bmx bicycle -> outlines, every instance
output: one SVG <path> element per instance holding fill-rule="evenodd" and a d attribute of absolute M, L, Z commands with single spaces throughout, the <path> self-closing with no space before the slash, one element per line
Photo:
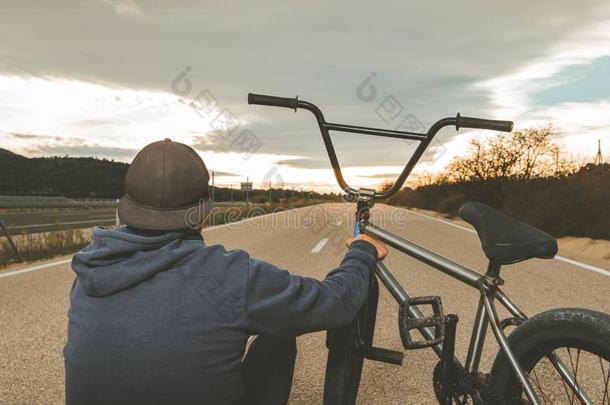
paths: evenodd
<path fill-rule="evenodd" d="M 464 364 L 454 354 L 458 315 L 444 314 L 441 297 L 435 296 L 411 297 L 384 263 L 379 260 L 370 282 L 368 298 L 355 319 L 344 327 L 327 332 L 326 344 L 328 349 L 324 391 L 324 405 L 350 405 L 356 402 L 364 359 L 402 365 L 404 352 L 372 346 L 379 294 L 377 278 L 384 285 L 399 305 L 398 326 L 403 347 L 408 350 L 430 348 L 440 357 L 432 376 L 435 396 L 440 404 L 587 404 L 610 404 L 610 315 L 589 309 L 569 308 L 554 309 L 529 317 L 500 289 L 504 281 L 500 276 L 501 267 L 533 258 L 552 259 L 557 252 L 557 241 L 545 232 L 509 217 L 481 203 L 467 202 L 460 208 L 460 216 L 475 228 L 489 262 L 485 273 L 477 272 L 375 225 L 369 222 L 369 211 L 375 200 L 391 197 L 400 189 L 438 131 L 446 126 L 512 132 L 512 121 L 489 120 L 462 116 L 443 118 L 432 125 L 426 133 L 391 130 L 326 122 L 323 113 L 316 105 L 303 100 L 249 93 L 247 103 L 252 104 L 309 110 L 316 118 L 336 180 L 347 196 L 357 204 L 354 234 L 365 233 L 475 289 L 480 296 L 467 355 Z M 419 141 L 418 146 L 391 187 L 382 192 L 363 188 L 356 189 L 347 184 L 343 176 L 329 131 L 344 132 Z M 488 374 L 482 373 L 479 368 L 486 335 L 489 326 L 500 348 Z M 495 306 L 498 301 L 511 315 L 501 320 Z M 424 315 L 423 306 L 431 308 L 432 315 Z M 505 329 L 510 326 L 516 327 L 507 337 Z M 417 331 L 423 337 L 417 341 L 412 334 Z"/>

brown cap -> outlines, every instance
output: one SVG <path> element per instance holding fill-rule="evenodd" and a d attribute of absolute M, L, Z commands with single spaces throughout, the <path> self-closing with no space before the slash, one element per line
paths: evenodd
<path fill-rule="evenodd" d="M 152 143 L 143 148 L 136 156 L 129 167 L 124 184 L 126 195 L 119 201 L 118 214 L 122 222 L 130 226 L 143 229 L 164 230 L 175 230 L 191 227 L 196 227 L 203 222 L 211 210 L 212 204 L 209 200 L 209 174 L 201 157 L 190 147 L 184 144 L 165 139 L 166 140 Z"/>

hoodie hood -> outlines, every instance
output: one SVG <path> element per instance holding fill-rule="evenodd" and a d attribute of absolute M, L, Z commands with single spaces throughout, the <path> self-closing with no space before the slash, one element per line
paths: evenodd
<path fill-rule="evenodd" d="M 167 270 L 202 246 L 203 239 L 200 233 L 192 230 L 167 232 L 168 233 L 135 231 L 131 228 L 108 229 L 96 227 L 92 231 L 92 241 L 87 247 L 75 254 L 72 260 L 72 269 L 76 273 L 78 281 L 89 296 L 102 297 L 133 287 L 153 277 L 158 273 Z"/>

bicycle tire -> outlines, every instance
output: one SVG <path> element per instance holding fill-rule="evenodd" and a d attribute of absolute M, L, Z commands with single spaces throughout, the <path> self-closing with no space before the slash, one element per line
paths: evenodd
<path fill-rule="evenodd" d="M 508 338 L 508 342 L 520 365 L 527 372 L 531 371 L 546 354 L 558 349 L 568 347 L 586 351 L 610 362 L 610 315 L 589 309 L 569 308 L 551 310 L 538 314 L 527 320 L 513 331 Z M 521 396 L 521 387 L 504 352 L 500 351 L 497 355 L 493 364 L 489 380 L 489 386 L 494 394 L 510 403 Z"/>
<path fill-rule="evenodd" d="M 327 332 L 327 340 L 328 354 L 326 366 L 324 389 L 324 405 L 352 405 L 356 403 L 366 350 L 371 347 L 373 338 L 378 301 L 378 284 L 376 278 L 372 274 L 367 300 L 354 320 L 346 326 Z M 358 342 L 360 335 L 363 341 Z"/>

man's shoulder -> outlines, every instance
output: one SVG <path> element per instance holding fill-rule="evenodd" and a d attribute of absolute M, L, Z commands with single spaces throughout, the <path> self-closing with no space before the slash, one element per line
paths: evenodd
<path fill-rule="evenodd" d="M 224 245 L 217 244 L 212 245 L 203 245 L 197 250 L 196 254 L 210 263 L 221 263 L 226 266 L 236 265 L 243 266 L 247 266 L 249 262 L 250 256 L 246 251 L 239 249 L 227 250 Z"/>

